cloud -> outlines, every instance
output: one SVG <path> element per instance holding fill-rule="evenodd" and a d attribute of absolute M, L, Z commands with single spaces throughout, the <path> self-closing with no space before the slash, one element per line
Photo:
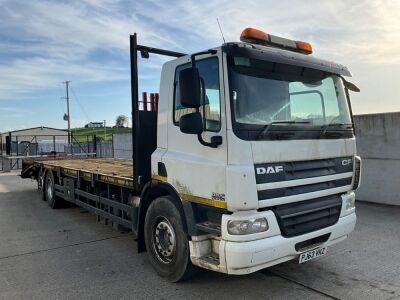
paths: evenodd
<path fill-rule="evenodd" d="M 6 38 L 0 42 L 0 53 L 11 56 L 11 59 L 0 63 L 0 99 L 6 99 L 17 98 L 27 94 L 48 88 L 61 80 L 70 79 L 82 82 L 98 82 L 122 80 L 129 80 L 129 34 L 135 30 L 143 32 L 143 40 L 152 41 L 155 45 L 166 44 L 170 46 L 174 45 L 172 38 L 168 39 L 167 34 L 160 35 L 155 31 L 144 30 L 134 15 L 126 15 L 120 12 L 119 7 L 115 4 L 108 6 L 110 1 L 87 1 L 76 4 L 69 4 L 62 2 L 34 1 L 26 3 L 9 1 L 4 5 L 5 9 L 0 14 L 2 21 L 0 25 L 0 32 L 7 33 Z M 94 57 L 99 49 L 108 60 Z"/>
<path fill-rule="evenodd" d="M 140 2 L 139 10 L 146 19 L 161 25 L 166 19 L 169 28 L 185 32 L 178 39 L 193 41 L 205 40 L 204 45 L 212 42 L 212 46 L 221 42 L 221 36 L 217 26 L 216 17 L 221 21 L 226 39 L 236 41 L 242 29 L 248 26 L 264 29 L 268 32 L 290 38 L 309 40 L 314 43 L 316 52 L 336 58 L 343 58 L 347 60 L 357 58 L 358 61 L 378 64 L 400 62 L 400 20 L 398 16 L 400 1 L 379 1 L 381 0 L 351 2 L 343 0 L 331 1 L 309 1 L 305 2 L 293 1 L 269 1 L 257 2 L 236 0 L 197 2 L 179 1 L 173 5 L 169 3 L 157 4 L 159 1 L 151 1 L 162 13 L 162 17 L 147 9 L 148 3 Z"/>
<path fill-rule="evenodd" d="M 216 46 L 223 41 L 215 18 L 219 17 L 226 41 L 238 41 L 241 30 L 248 26 L 264 29 L 273 34 L 312 42 L 316 55 L 346 64 L 357 70 L 369 65 L 372 70 L 377 66 L 392 69 L 400 65 L 400 20 L 398 16 L 400 1 L 391 0 L 329 1 L 253 1 L 233 0 L 211 1 L 158 1 L 96 0 L 72 1 L 26 1 L 0 0 L 2 9 L 0 15 L 0 99 L 22 99 L 49 91 L 61 81 L 67 79 L 82 83 L 96 83 L 129 81 L 129 34 L 139 32 L 139 43 L 188 53 Z M 158 58 L 141 65 L 141 78 L 146 81 L 158 78 L 161 63 L 166 59 Z M 370 78 L 364 82 L 370 82 L 373 74 L 362 75 Z M 393 97 L 395 90 L 387 92 Z"/>

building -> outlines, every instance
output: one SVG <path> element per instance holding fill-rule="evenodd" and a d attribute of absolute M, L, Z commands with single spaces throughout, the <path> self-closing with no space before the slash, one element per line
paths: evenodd
<path fill-rule="evenodd" d="M 21 149 L 26 148 L 22 145 L 36 144 L 43 143 L 41 144 L 49 143 L 49 141 L 54 141 L 58 144 L 59 143 L 68 143 L 68 131 L 63 129 L 59 129 L 41 126 L 42 127 L 36 127 L 0 133 L 0 154 L 6 154 L 6 140 L 10 139 L 13 148 L 18 148 L 17 152 L 19 153 Z"/>
<path fill-rule="evenodd" d="M 91 122 L 87 124 L 83 127 L 88 128 L 103 128 L 104 126 L 103 122 Z"/>

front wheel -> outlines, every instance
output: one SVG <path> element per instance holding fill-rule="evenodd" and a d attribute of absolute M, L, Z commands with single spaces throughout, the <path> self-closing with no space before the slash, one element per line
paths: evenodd
<path fill-rule="evenodd" d="M 183 223 L 181 215 L 178 209 L 170 197 L 161 197 L 154 200 L 150 205 L 145 218 L 144 230 L 146 246 L 149 259 L 152 265 L 158 274 L 172 282 L 184 281 L 194 275 L 196 268 L 191 263 L 189 255 L 189 246 L 188 237 L 183 227 Z"/>

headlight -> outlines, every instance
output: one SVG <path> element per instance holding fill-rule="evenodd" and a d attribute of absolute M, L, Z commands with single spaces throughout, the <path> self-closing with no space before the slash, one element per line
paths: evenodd
<path fill-rule="evenodd" d="M 358 188 L 360 184 L 361 168 L 361 159 L 359 156 L 355 156 L 354 159 L 355 167 L 354 165 L 355 170 L 354 177 L 353 186 L 353 190 L 359 189 Z"/>
<path fill-rule="evenodd" d="M 257 233 L 267 231 L 269 227 L 268 226 L 268 222 L 266 218 L 256 218 L 258 219 L 246 220 L 230 220 L 228 223 L 228 233 L 232 235 L 244 235 Z"/>

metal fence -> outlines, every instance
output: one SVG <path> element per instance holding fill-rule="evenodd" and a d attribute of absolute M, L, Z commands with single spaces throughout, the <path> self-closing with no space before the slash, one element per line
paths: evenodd
<path fill-rule="evenodd" d="M 77 144 L 78 143 L 69 144 L 71 145 L 66 145 L 65 148 L 64 152 L 65 154 L 73 156 L 79 154 L 91 153 L 97 157 L 113 157 L 113 142 L 111 141 L 102 141 L 100 142 L 96 142 L 96 145 L 90 142 L 89 143 L 85 142 Z"/>
<path fill-rule="evenodd" d="M 128 159 L 132 159 L 133 152 L 132 149 L 132 133 L 120 133 L 116 134 L 113 134 L 112 143 L 113 157 L 118 158 Z"/>
<path fill-rule="evenodd" d="M 10 135 L 4 140 L 0 142 L 0 171 L 5 171 L 22 168 L 22 160 L 26 158 L 43 158 L 47 157 L 51 158 L 60 157 L 101 157 L 132 158 L 132 137 L 131 133 L 125 133 L 123 134 L 114 134 L 111 141 L 99 141 L 96 135 L 71 135 L 71 143 L 68 145 L 68 136 L 62 135 L 51 135 L 14 136 Z"/>
<path fill-rule="evenodd" d="M 23 135 L 14 136 L 10 133 L 7 137 L 0 142 L 0 171 L 5 171 L 22 168 L 22 159 L 27 158 L 43 158 L 47 157 L 51 158 L 58 157 L 78 156 L 91 157 L 112 157 L 112 141 L 99 142 L 96 137 L 96 135 L 87 135 L 83 136 L 71 135 L 71 143 L 68 145 L 68 136 L 64 135 Z"/>

